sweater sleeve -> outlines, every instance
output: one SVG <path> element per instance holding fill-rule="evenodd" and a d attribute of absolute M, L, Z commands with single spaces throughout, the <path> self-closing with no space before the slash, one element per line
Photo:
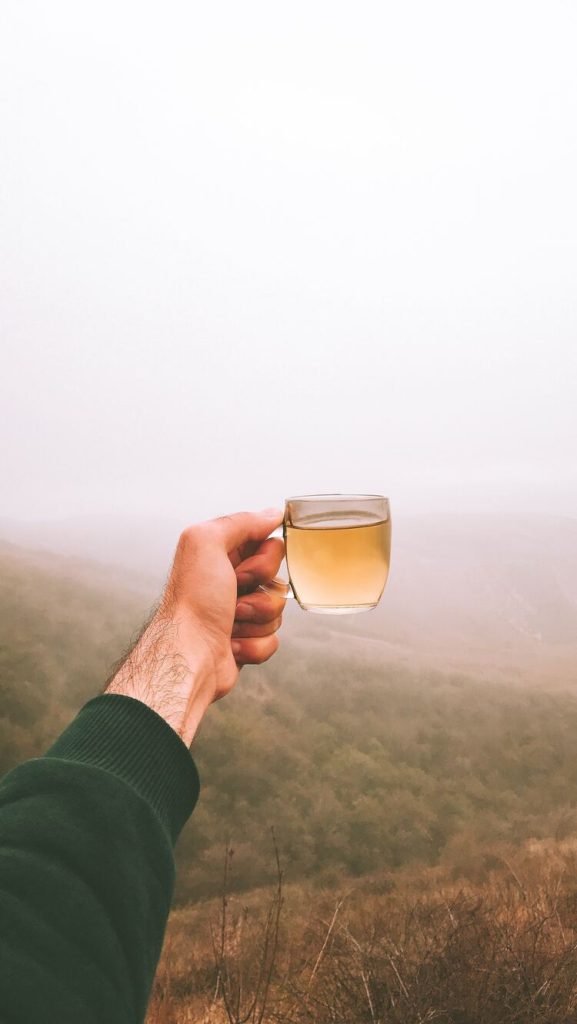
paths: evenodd
<path fill-rule="evenodd" d="M 89 702 L 44 756 L 24 763 L 5 776 L 0 785 L 0 1019 L 7 1024 L 140 1024 L 143 1020 L 161 948 L 173 890 L 174 876 L 173 846 L 199 795 L 198 773 L 186 747 L 166 722 L 146 705 L 130 697 L 105 694 Z"/>

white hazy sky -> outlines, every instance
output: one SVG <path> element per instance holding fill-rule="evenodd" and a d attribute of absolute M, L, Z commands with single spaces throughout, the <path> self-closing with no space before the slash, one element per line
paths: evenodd
<path fill-rule="evenodd" d="M 336 491 L 389 492 L 394 509 L 531 507 L 577 515 L 577 9 L 574 0 L 437 0 L 332 0 L 172 2 L 2 0 L 0 7 L 0 515 L 35 518 L 93 513 L 201 515 L 281 503 L 285 494 Z"/>

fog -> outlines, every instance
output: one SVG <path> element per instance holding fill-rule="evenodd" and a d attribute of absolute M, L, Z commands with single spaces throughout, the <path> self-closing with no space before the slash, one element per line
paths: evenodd
<path fill-rule="evenodd" d="M 288 494 L 341 491 L 388 493 L 395 511 L 539 511 L 577 515 L 576 421 L 577 263 L 577 8 L 567 0 L 490 0 L 482 4 L 406 2 L 181 3 L 105 2 L 96 6 L 4 0 L 0 14 L 0 309 L 2 348 L 0 371 L 1 463 L 0 516 L 35 519 L 85 515 L 196 516 L 277 504 Z"/>

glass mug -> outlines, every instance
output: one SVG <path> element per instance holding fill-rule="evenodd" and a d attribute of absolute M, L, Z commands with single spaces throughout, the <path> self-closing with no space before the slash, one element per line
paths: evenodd
<path fill-rule="evenodd" d="M 277 591 L 281 588 L 286 597 L 295 597 L 302 610 L 323 614 L 347 614 L 361 612 L 376 607 L 383 593 L 389 571 L 391 536 L 391 518 L 388 498 L 378 495 L 334 495 L 299 496 L 286 499 L 282 533 L 285 544 L 285 554 L 289 577 L 288 583 L 277 578 L 262 586 L 263 590 Z"/>

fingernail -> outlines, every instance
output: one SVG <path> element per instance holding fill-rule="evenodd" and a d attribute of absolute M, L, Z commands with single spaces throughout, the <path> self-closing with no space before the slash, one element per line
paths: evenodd
<path fill-rule="evenodd" d="M 236 640 L 231 640 L 231 647 L 233 655 L 236 656 L 240 654 L 241 648 L 241 642 Z"/>
<path fill-rule="evenodd" d="M 262 510 L 260 514 L 267 517 L 274 518 L 283 518 L 283 512 L 277 508 L 272 507 Z"/>
<path fill-rule="evenodd" d="M 254 586 L 255 582 L 255 578 L 253 574 L 248 572 L 242 572 L 237 575 L 237 583 L 239 587 L 244 588 L 250 588 Z"/>
<path fill-rule="evenodd" d="M 255 616 L 255 611 L 254 607 L 250 604 L 241 602 L 237 605 L 236 610 L 236 618 L 245 621 L 253 620 Z"/>

